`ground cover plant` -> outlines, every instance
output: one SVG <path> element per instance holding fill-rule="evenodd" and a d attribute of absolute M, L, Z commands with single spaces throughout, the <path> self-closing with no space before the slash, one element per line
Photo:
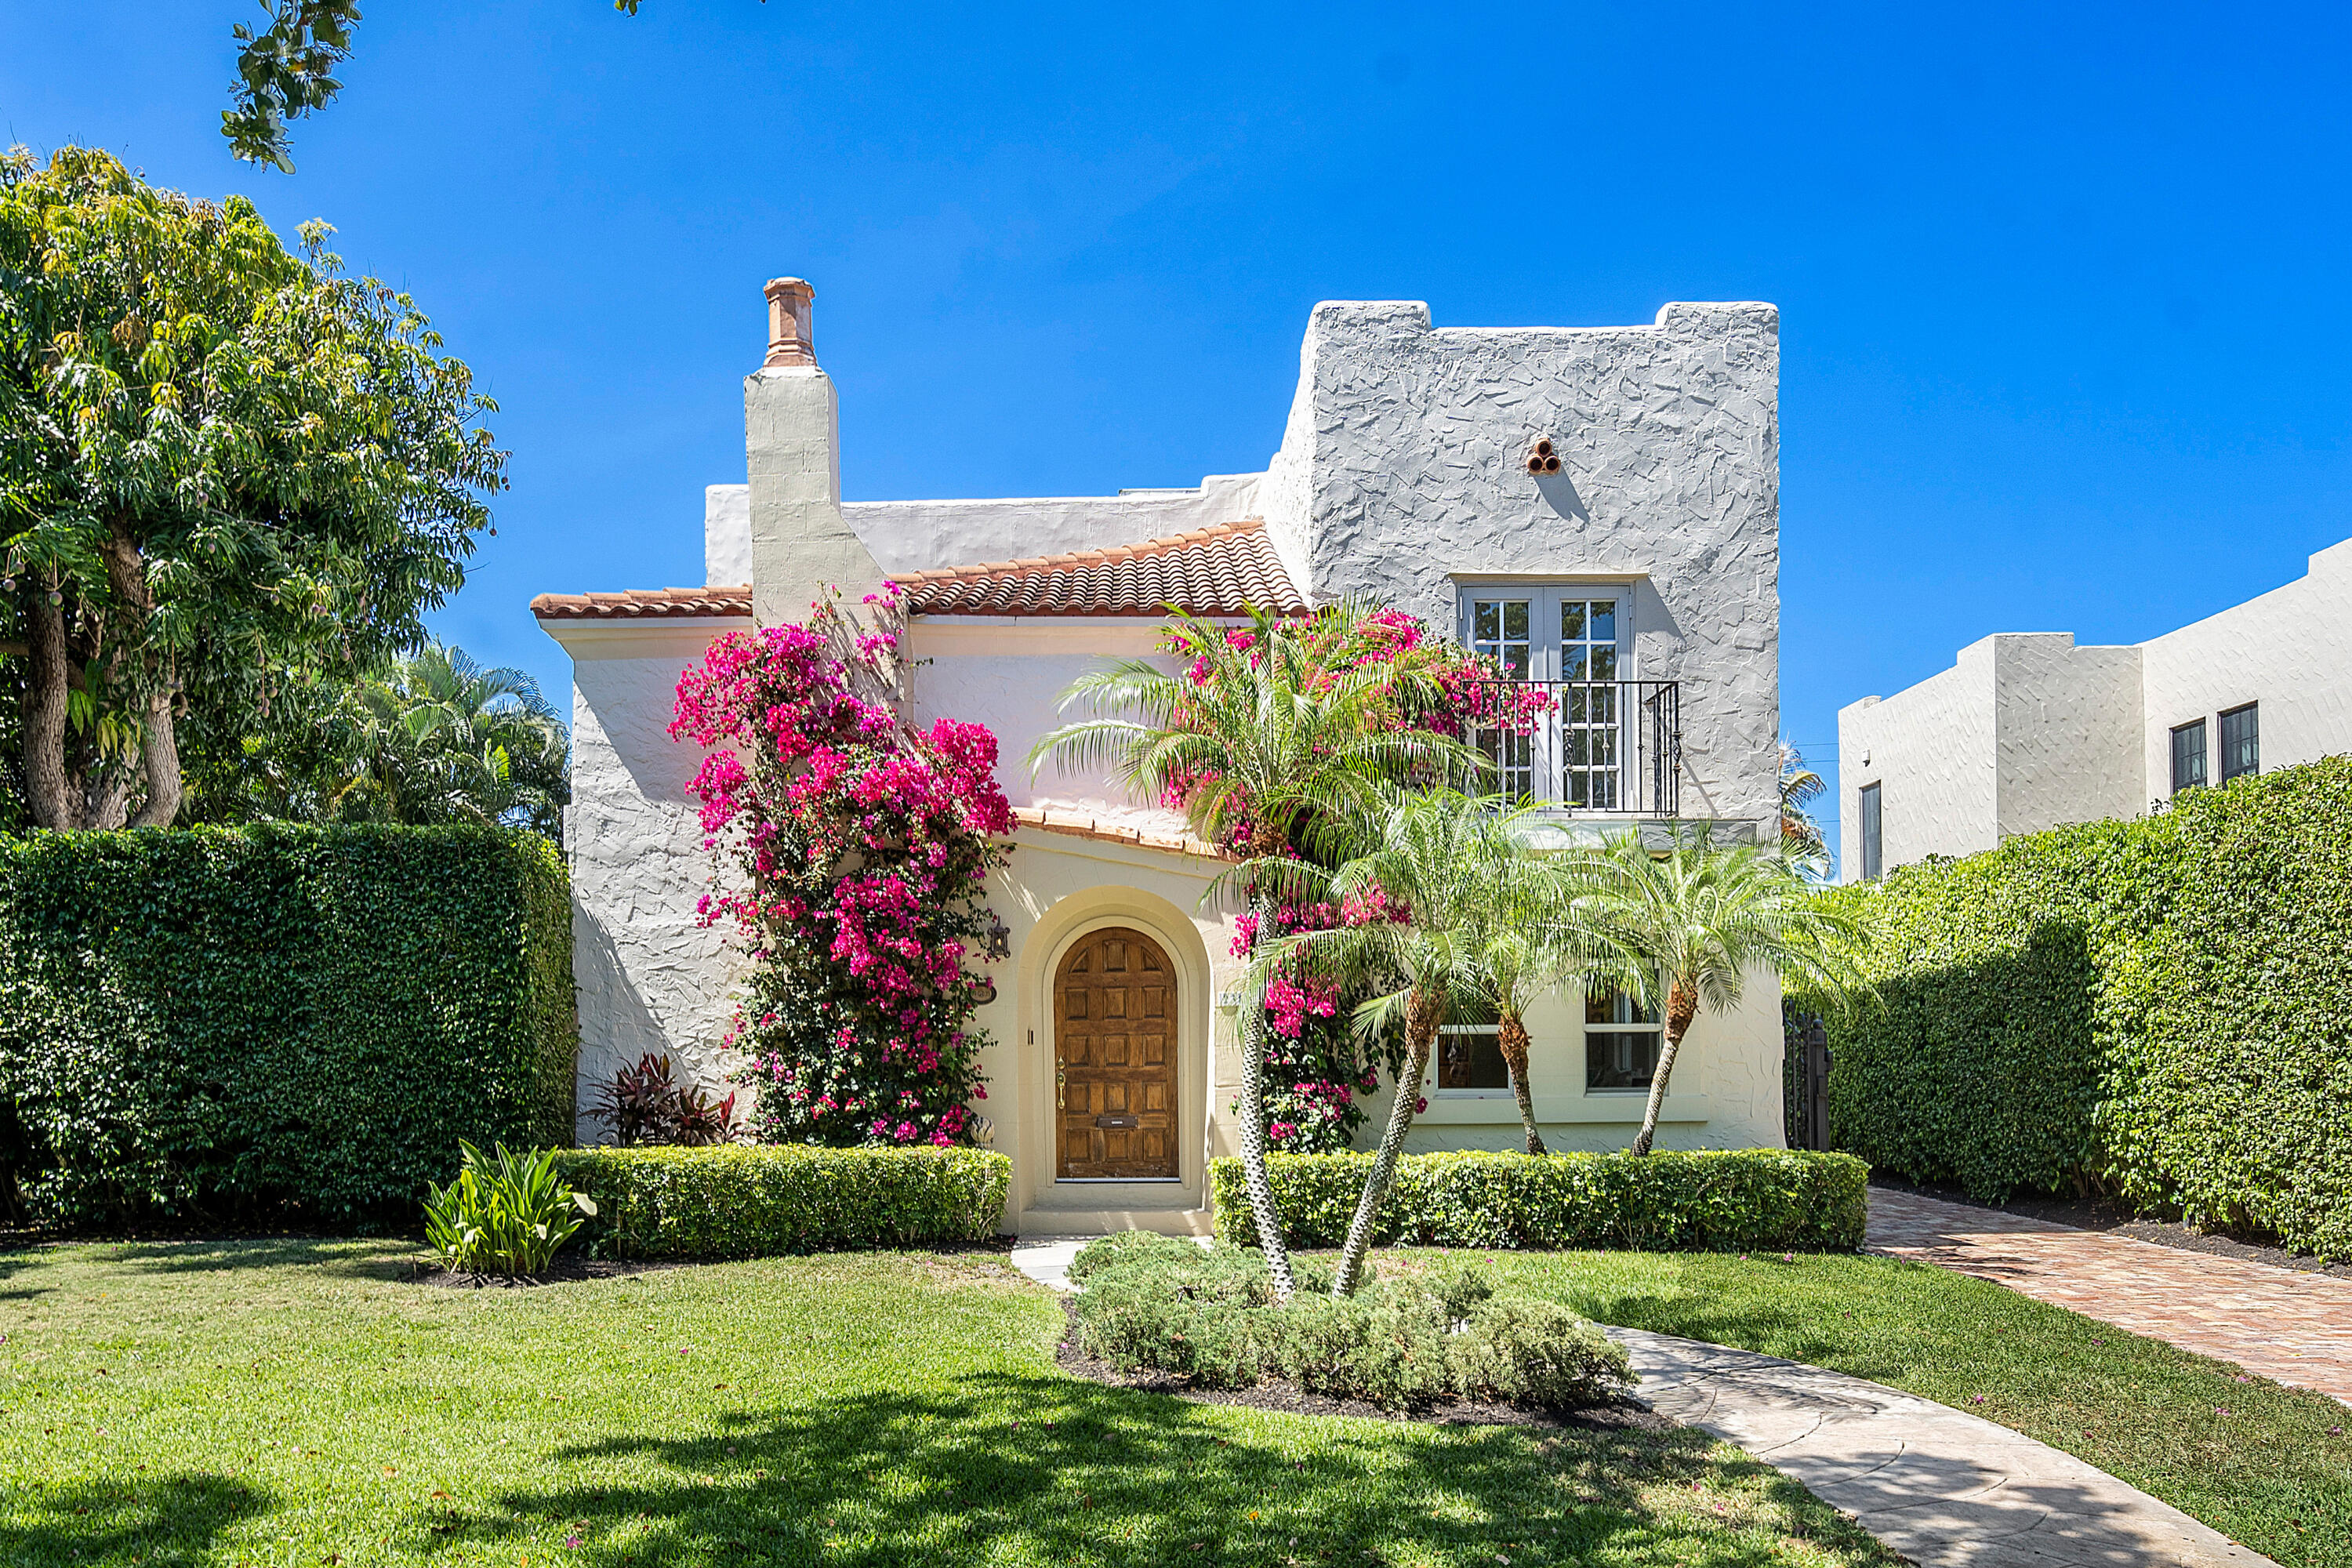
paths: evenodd
<path fill-rule="evenodd" d="M 861 1254 L 682 1268 L 534 1289 L 449 1289 L 408 1280 L 414 1245 L 345 1241 L 72 1245 L 0 1252 L 0 1558 L 25 1568 L 107 1565 L 664 1564 L 1387 1564 L 1399 1568 L 1570 1563 L 1747 1568 L 1890 1564 L 1893 1560 L 1784 1477 L 1696 1432 L 1450 1427 L 1212 1406 L 1086 1383 L 1053 1367 L 1061 1303 L 988 1255 Z"/>
<path fill-rule="evenodd" d="M 1372 1281 L 1349 1297 L 1331 1296 L 1322 1269 L 1301 1270 L 1299 1295 L 1280 1300 L 1264 1255 L 1230 1245 L 1205 1251 L 1190 1240 L 1132 1231 L 1092 1243 L 1074 1258 L 1071 1277 L 1085 1286 L 1073 1303 L 1073 1331 L 1078 1348 L 1123 1372 L 1164 1371 L 1203 1388 L 1247 1388 L 1277 1379 L 1311 1394 L 1401 1410 L 1450 1397 L 1550 1409 L 1602 1404 L 1632 1384 L 1624 1353 L 1593 1325 L 1550 1300 L 1496 1291 L 1490 1279 L 1474 1268 Z"/>
<path fill-rule="evenodd" d="M 1505 1288 L 1547 1296 L 1601 1321 L 1723 1343 L 1817 1364 L 1906 1390 L 2011 1427 L 2122 1478 L 2289 1568 L 2344 1568 L 2352 1559 L 2352 1413 L 2328 1396 L 2240 1376 L 2233 1368 L 1979 1280 L 1919 1264 L 1879 1257 L 1790 1254 L 1479 1253 L 1471 1255 Z M 1384 1255 L 1442 1271 L 1458 1266 L 1465 1253 L 1432 1250 Z"/>

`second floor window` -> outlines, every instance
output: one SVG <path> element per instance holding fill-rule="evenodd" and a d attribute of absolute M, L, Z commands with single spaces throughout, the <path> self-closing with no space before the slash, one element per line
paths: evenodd
<path fill-rule="evenodd" d="M 1864 880 L 1876 880 L 1883 873 L 1883 824 L 1880 784 L 1874 783 L 1862 788 L 1860 792 L 1861 875 Z"/>
<path fill-rule="evenodd" d="M 2203 786 L 2208 781 L 2206 723 L 2200 719 L 2170 730 L 2171 794 L 2178 795 L 2191 788 Z"/>
<path fill-rule="evenodd" d="M 2219 715 L 2219 736 L 2221 757 L 2221 777 L 2223 782 L 2259 773 L 2258 704 L 2251 703 Z"/>

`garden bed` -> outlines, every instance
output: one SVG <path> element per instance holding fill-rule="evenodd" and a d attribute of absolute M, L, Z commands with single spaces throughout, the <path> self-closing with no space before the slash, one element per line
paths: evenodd
<path fill-rule="evenodd" d="M 1071 1375 L 1101 1384 L 1170 1396 L 1202 1405 L 1234 1405 L 1295 1415 L 1428 1423 L 1440 1426 L 1504 1426 L 1592 1431 L 1672 1431 L 1679 1425 L 1631 1398 L 1613 1398 L 1589 1405 L 1558 1408 L 1529 1408 L 1495 1402 L 1453 1398 L 1423 1403 L 1400 1410 L 1387 1409 L 1365 1400 L 1337 1398 L 1309 1392 L 1292 1383 L 1276 1379 L 1250 1388 L 1206 1388 L 1195 1386 L 1191 1378 L 1150 1369 L 1124 1373 L 1106 1360 L 1077 1348 L 1074 1303 L 1065 1300 L 1066 1331 L 1056 1350 L 1055 1363 Z"/>

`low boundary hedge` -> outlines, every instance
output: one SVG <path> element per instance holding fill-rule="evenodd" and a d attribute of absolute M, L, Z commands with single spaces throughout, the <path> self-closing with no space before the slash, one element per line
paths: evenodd
<path fill-rule="evenodd" d="M 1878 1001 L 1849 1018 L 1798 991 L 1791 1000 L 1822 1012 L 1831 1034 L 1830 1124 L 1834 1145 L 1916 1182 L 1955 1182 L 1977 1198 L 1996 1202 L 2019 1190 L 2104 1189 L 2201 1226 L 2250 1230 L 2333 1258 L 2352 1258 L 2352 758 L 2335 757 L 2182 795 L 2154 816 L 2021 836 L 1977 856 L 1901 868 L 1879 882 L 1822 895 L 1860 922 Z"/>
<path fill-rule="evenodd" d="M 0 841 L 0 1204 L 23 1223 L 78 1229 L 292 1215 L 332 1223 L 373 1217 L 410 1224 L 425 1185 L 454 1173 L 460 1139 L 528 1146 L 572 1142 L 576 1047 L 568 882 L 558 851 L 539 837 L 497 828 L 268 825 L 54 835 Z"/>
<path fill-rule="evenodd" d="M 1864 1239 L 1868 1166 L 1853 1156 L 1799 1151 L 1741 1150 L 1712 1152 L 1559 1153 L 1538 1157 L 1514 1152 L 1463 1152 L 1402 1156 L 1376 1234 L 1381 1242 L 1519 1249 L 1754 1250 L 1853 1251 Z M 1272 1153 L 1268 1167 L 1286 1236 L 1295 1247 L 1334 1247 L 1342 1243 L 1372 1161 L 1369 1152 L 1318 1155 Z M 1212 1163 L 1217 1235 L 1235 1245 L 1255 1245 L 1255 1219 L 1237 1158 Z"/>
<path fill-rule="evenodd" d="M 1011 1160 L 1000 1152 L 963 1148 L 833 1148 L 738 1145 L 733 1146 L 601 1148 L 562 1152 L 556 1163 L 560 1177 L 597 1202 L 598 1213 L 581 1235 L 599 1250 L 625 1258 L 713 1259 L 992 1239 L 997 1233 L 1011 1178 Z"/>

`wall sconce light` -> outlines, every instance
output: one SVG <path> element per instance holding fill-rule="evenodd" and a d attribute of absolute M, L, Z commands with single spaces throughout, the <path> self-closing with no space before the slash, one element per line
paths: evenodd
<path fill-rule="evenodd" d="M 1525 458 L 1527 472 L 1538 476 L 1561 472 L 1562 464 L 1550 438 L 1538 438 Z"/>
<path fill-rule="evenodd" d="M 1237 1014 L 1246 999 L 1244 993 L 1234 991 L 1218 994 L 1215 1002 L 1216 1011 L 1230 1017 Z"/>

